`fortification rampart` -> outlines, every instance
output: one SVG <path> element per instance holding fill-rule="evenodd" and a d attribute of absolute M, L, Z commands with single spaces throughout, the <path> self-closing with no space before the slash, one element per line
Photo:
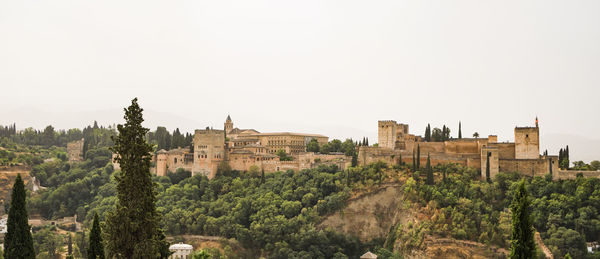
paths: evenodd
<path fill-rule="evenodd" d="M 560 170 L 555 174 L 553 174 L 553 178 L 558 180 L 575 179 L 576 179 L 577 175 L 580 174 L 584 177 L 589 178 L 600 178 L 600 171 L 586 171 L 566 170 Z"/>

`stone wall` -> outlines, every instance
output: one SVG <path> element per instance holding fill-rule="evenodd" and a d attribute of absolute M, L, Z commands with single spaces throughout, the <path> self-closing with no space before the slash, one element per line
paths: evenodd
<path fill-rule="evenodd" d="M 413 152 L 417 152 L 419 145 L 420 147 L 420 154 L 426 156 L 428 152 L 429 153 L 444 153 L 445 151 L 445 142 L 418 142 L 420 143 L 415 143 Z"/>
<path fill-rule="evenodd" d="M 457 154 L 455 153 L 470 154 L 479 154 L 479 143 L 477 142 L 472 142 L 452 141 L 446 141 L 445 143 L 444 141 L 445 147 L 445 152 L 448 153 L 452 153 Z"/>
<path fill-rule="evenodd" d="M 350 167 L 352 162 L 352 158 L 343 154 L 323 154 L 308 152 L 298 155 L 297 159 L 299 163 L 299 170 L 308 169 L 314 168 L 324 164 L 327 165 L 336 165 L 341 170 L 345 170 Z"/>
<path fill-rule="evenodd" d="M 67 143 L 67 154 L 69 162 L 74 162 L 83 161 L 83 153 L 84 139 L 82 138 L 83 139 Z"/>
<path fill-rule="evenodd" d="M 558 173 L 553 174 L 553 179 L 558 180 L 572 179 L 576 179 L 577 175 L 580 174 L 587 178 L 600 178 L 600 171 L 586 171 L 566 170 L 560 170 L 556 172 Z"/>
<path fill-rule="evenodd" d="M 496 143 L 494 144 L 489 144 L 495 146 L 499 147 L 498 148 L 499 154 L 499 159 L 515 159 L 515 143 Z"/>
<path fill-rule="evenodd" d="M 549 159 L 504 159 L 499 161 L 499 170 L 502 172 L 518 172 L 522 175 L 533 177 L 538 176 L 542 177 L 549 173 Z"/>

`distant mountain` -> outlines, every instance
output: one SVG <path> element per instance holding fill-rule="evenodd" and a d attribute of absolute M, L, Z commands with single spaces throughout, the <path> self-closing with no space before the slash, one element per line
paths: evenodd
<path fill-rule="evenodd" d="M 587 163 L 593 160 L 600 160 L 600 140 L 576 135 L 553 133 L 555 134 L 548 134 L 541 136 L 540 140 L 541 142 L 540 153 L 547 149 L 550 155 L 558 155 L 559 149 L 569 145 L 570 155 L 570 162 L 582 160 Z"/>

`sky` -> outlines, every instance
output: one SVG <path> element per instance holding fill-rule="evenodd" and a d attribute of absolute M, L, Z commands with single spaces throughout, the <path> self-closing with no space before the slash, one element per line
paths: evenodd
<path fill-rule="evenodd" d="M 434 127 L 450 126 L 454 137 L 460 120 L 464 136 L 497 134 L 500 141 L 514 141 L 514 126 L 533 126 L 535 116 L 539 117 L 542 148 L 555 155 L 563 145 L 570 144 L 571 156 L 585 160 L 600 159 L 600 102 L 600 1 L 513 0 L 501 1 L 462 0 L 388 1 L 322 0 L 156 1 L 152 0 L 106 1 L 5 1 L 0 2 L 0 126 L 15 122 L 18 128 L 42 128 L 50 124 L 58 128 L 80 128 L 96 120 L 104 125 L 121 122 L 124 108 L 135 96 L 146 111 L 146 126 L 153 128 L 158 125 L 190 131 L 208 126 L 221 128 L 227 115 L 231 115 L 236 127 L 256 129 L 263 132 L 288 131 L 325 134 L 333 138 L 369 138 L 371 144 L 377 140 L 377 120 L 393 120 L 410 124 L 410 133 L 422 135 L 428 122 Z"/>

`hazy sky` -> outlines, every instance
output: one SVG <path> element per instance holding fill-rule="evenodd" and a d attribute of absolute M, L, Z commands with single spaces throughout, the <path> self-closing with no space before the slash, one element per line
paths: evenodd
<path fill-rule="evenodd" d="M 147 112 L 147 127 L 162 125 L 190 130 L 207 126 L 222 127 L 226 114 L 231 114 L 236 126 L 264 131 L 294 131 L 320 133 L 339 138 L 369 136 L 372 144 L 376 141 L 377 119 L 391 119 L 411 124 L 411 133 L 421 134 L 428 122 L 435 126 L 449 125 L 456 137 L 458 120 L 463 121 L 463 134 L 470 135 L 477 130 L 482 136 L 497 134 L 500 140 L 512 140 L 514 126 L 532 126 L 536 114 L 540 119 L 542 136 L 559 134 L 600 140 L 600 103 L 600 1 L 555 1 L 551 0 L 529 1 L 354 1 L 350 0 L 196 1 L 18 1 L 0 0 L 0 124 L 16 123 L 19 128 L 31 126 L 38 128 L 51 124 L 58 128 L 82 127 L 97 119 L 102 125 L 121 121 L 123 107 L 136 95 Z M 598 151 L 600 146 L 588 144 L 586 148 Z"/>

